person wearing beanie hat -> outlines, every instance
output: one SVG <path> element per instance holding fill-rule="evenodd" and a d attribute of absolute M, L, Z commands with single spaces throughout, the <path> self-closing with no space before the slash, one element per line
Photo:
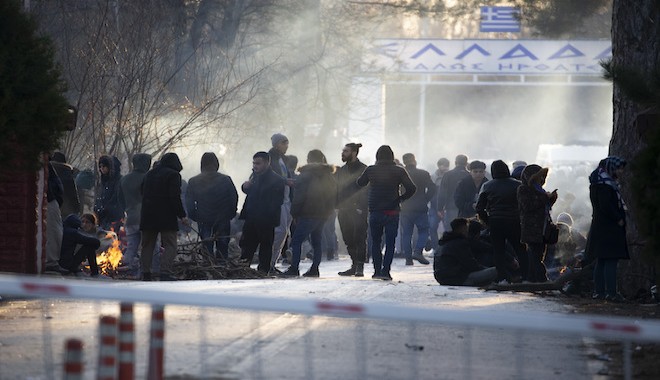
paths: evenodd
<path fill-rule="evenodd" d="M 366 188 L 361 187 L 356 184 L 357 179 L 367 167 L 358 158 L 359 149 L 363 145 L 359 143 L 349 143 L 344 146 L 341 153 L 341 159 L 345 164 L 337 170 L 336 177 L 338 188 L 338 202 L 337 206 L 338 212 L 337 216 L 345 245 L 351 260 L 351 268 L 337 273 L 341 276 L 349 276 L 364 277 L 364 264 L 367 260 L 367 231 L 368 227 L 367 216 L 368 204 Z"/>
<path fill-rule="evenodd" d="M 613 302 L 620 302 L 625 300 L 617 291 L 617 269 L 618 261 L 622 259 L 630 259 L 629 254 L 626 233 L 626 206 L 620 191 L 618 181 L 626 165 L 626 160 L 616 156 L 609 156 L 601 161 L 598 166 L 589 177 L 590 184 L 589 191 L 593 212 L 592 221 L 588 237 L 587 247 L 585 252 L 588 257 L 596 260 L 594 271 L 594 298 L 609 300 Z"/>
<path fill-rule="evenodd" d="M 286 185 L 284 191 L 284 200 L 281 207 L 280 219 L 280 223 L 275 229 L 272 247 L 271 262 L 271 270 L 272 274 L 277 275 L 282 273 L 275 266 L 280 256 L 288 235 L 290 234 L 290 229 L 293 219 L 291 213 L 291 203 L 293 198 L 294 176 L 293 171 L 288 169 L 286 156 L 289 146 L 289 141 L 287 137 L 280 133 L 276 133 L 271 136 L 272 147 L 268 152 L 270 159 L 270 167 L 278 175 L 286 180 Z"/>
<path fill-rule="evenodd" d="M 220 162 L 214 152 L 207 152 L 202 155 L 201 162 L 201 173 L 193 177 L 189 181 L 185 196 L 186 208 L 190 219 L 198 223 L 198 232 L 208 252 L 218 261 L 225 261 L 229 259 L 228 252 L 230 229 L 230 222 L 237 212 L 238 194 L 235 186 L 230 176 L 218 172 Z"/>
<path fill-rule="evenodd" d="M 396 237 L 398 231 L 400 204 L 414 195 L 417 188 L 404 168 L 395 165 L 393 151 L 389 146 L 383 145 L 377 151 L 376 157 L 377 161 L 375 165 L 368 166 L 356 181 L 359 186 L 365 186 L 370 185 L 368 189 L 369 225 L 372 240 L 371 251 L 374 268 L 374 274 L 371 278 L 392 281 L 390 271 L 394 253 Z M 381 253 L 381 244 L 383 233 L 385 233 L 385 257 Z M 403 194 L 399 193 L 400 185 L 406 190 Z"/>
<path fill-rule="evenodd" d="M 520 240 L 520 218 L 517 197 L 517 190 L 521 183 L 517 180 L 511 178 L 508 166 L 501 160 L 495 160 L 491 166 L 492 180 L 487 182 L 482 186 L 475 209 L 479 217 L 490 229 L 495 264 L 500 279 L 505 279 L 511 282 L 517 282 L 526 279 L 528 262 L 526 252 Z M 507 241 L 514 248 L 515 257 L 510 257 L 505 250 Z"/>
<path fill-rule="evenodd" d="M 449 231 L 451 228 L 450 222 L 458 216 L 458 210 L 454 199 L 454 195 L 459 182 L 470 175 L 467 169 L 468 161 L 468 156 L 460 154 L 455 157 L 455 167 L 451 170 L 444 174 L 437 192 L 436 205 L 438 216 L 442 219 L 445 231 Z"/>
<path fill-rule="evenodd" d="M 548 282 L 547 272 L 544 262 L 547 246 L 544 239 L 544 235 L 551 221 L 550 211 L 557 199 L 557 191 L 547 192 L 543 189 L 549 169 L 532 164 L 525 167 L 521 175 L 522 183 L 518 189 L 518 204 L 520 212 L 521 232 L 521 241 L 527 245 L 528 267 L 526 279 L 531 282 Z"/>
<path fill-rule="evenodd" d="M 437 190 L 435 185 L 431 179 L 430 175 L 427 171 L 417 168 L 417 162 L 413 153 L 405 153 L 402 158 L 405 168 L 418 189 L 413 196 L 401 205 L 401 247 L 405 257 L 406 265 L 413 265 L 413 259 L 424 265 L 431 264 L 423 255 L 423 250 L 426 244 L 429 233 L 428 204 L 431 199 L 434 198 Z M 417 236 L 416 245 L 413 250 L 412 244 L 414 229 L 417 228 Z"/>
<path fill-rule="evenodd" d="M 563 212 L 561 212 L 557 217 L 557 222 L 559 222 L 564 223 L 570 227 L 572 227 L 574 222 L 572 217 L 569 213 Z"/>

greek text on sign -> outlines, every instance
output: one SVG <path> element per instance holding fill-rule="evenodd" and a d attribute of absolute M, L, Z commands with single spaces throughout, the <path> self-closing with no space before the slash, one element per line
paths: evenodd
<path fill-rule="evenodd" d="M 590 75 L 597 76 L 601 75 L 600 61 L 611 57 L 611 42 L 607 40 L 452 40 L 430 39 L 379 39 L 372 42 L 368 49 L 363 65 L 363 71 L 370 72 L 426 73 L 431 74 L 499 74 Z"/>

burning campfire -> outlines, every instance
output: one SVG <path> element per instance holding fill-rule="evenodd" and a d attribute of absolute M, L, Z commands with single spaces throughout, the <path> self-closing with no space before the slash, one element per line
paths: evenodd
<path fill-rule="evenodd" d="M 105 237 L 101 239 L 103 247 L 105 241 L 106 242 L 112 241 L 111 245 L 104 251 L 97 255 L 96 259 L 99 270 L 99 273 L 110 276 L 115 272 L 122 258 L 122 251 L 120 248 L 121 243 L 114 232 L 108 232 Z"/>

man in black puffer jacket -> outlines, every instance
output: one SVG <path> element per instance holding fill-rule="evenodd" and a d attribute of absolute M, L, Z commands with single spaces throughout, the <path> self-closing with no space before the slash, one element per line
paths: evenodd
<path fill-rule="evenodd" d="M 474 255 L 471 248 L 471 243 L 468 237 L 468 219 L 458 218 L 451 222 L 452 231 L 445 232 L 439 242 L 440 250 L 434 257 L 434 276 L 440 285 L 469 286 L 480 286 L 488 284 L 495 280 L 497 276 L 497 270 L 493 267 L 488 268 L 479 264 Z"/>
<path fill-rule="evenodd" d="M 190 218 L 198 223 L 199 234 L 202 239 L 209 239 L 205 244 L 208 252 L 217 259 L 227 260 L 230 230 L 230 221 L 236 215 L 238 198 L 238 194 L 230 176 L 218 173 L 219 163 L 217 156 L 211 152 L 205 152 L 201 159 L 201 174 L 193 177 L 189 181 L 186 193 L 186 208 Z M 216 250 L 214 253 L 214 245 Z"/>
<path fill-rule="evenodd" d="M 500 278 L 513 282 L 518 282 L 526 279 L 527 259 L 524 247 L 520 241 L 521 234 L 520 219 L 517 197 L 517 190 L 521 182 L 512 178 L 508 166 L 501 160 L 495 160 L 491 166 L 492 180 L 487 182 L 483 185 L 475 208 L 480 219 L 489 227 L 494 253 L 495 264 Z M 516 255 L 520 272 L 511 270 L 511 263 L 506 253 L 506 245 L 507 241 L 513 247 Z"/>
<path fill-rule="evenodd" d="M 394 153 L 388 145 L 382 145 L 376 152 L 376 164 L 369 166 L 357 180 L 357 185 L 364 186 L 370 184 L 368 191 L 369 219 L 369 226 L 372 240 L 371 251 L 374 268 L 374 274 L 371 278 L 391 281 L 390 269 L 393 258 L 399 222 L 400 203 L 412 197 L 417 188 L 404 168 L 397 166 L 394 161 Z M 386 245 L 384 258 L 381 252 L 381 246 L 383 231 L 385 235 Z M 400 194 L 401 184 L 405 190 L 405 194 Z"/>

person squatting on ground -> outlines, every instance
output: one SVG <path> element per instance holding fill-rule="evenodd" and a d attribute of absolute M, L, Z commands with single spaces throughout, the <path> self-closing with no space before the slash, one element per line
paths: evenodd
<path fill-rule="evenodd" d="M 428 202 L 435 197 L 437 188 L 431 179 L 430 175 L 427 171 L 417 168 L 417 162 L 413 153 L 407 153 L 402 156 L 404 165 L 411 179 L 417 188 L 413 196 L 401 205 L 400 221 L 402 233 L 401 240 L 401 247 L 406 261 L 406 265 L 413 265 L 413 258 L 422 264 L 427 265 L 431 263 L 423 256 L 423 250 L 426 245 L 429 233 L 428 212 Z M 414 251 L 412 245 L 413 233 L 416 226 L 418 233 Z"/>
<path fill-rule="evenodd" d="M 324 225 L 334 210 L 337 197 L 337 185 L 333 175 L 334 167 L 327 164 L 325 156 L 320 150 L 313 150 L 308 153 L 307 160 L 308 164 L 299 169 L 300 174 L 296 182 L 296 193 L 291 206 L 291 212 L 296 221 L 296 227 L 291 240 L 292 258 L 290 267 L 281 275 L 287 277 L 299 277 L 299 265 L 301 257 L 301 250 L 303 242 L 309 235 L 313 249 L 313 263 L 307 272 L 302 275 L 306 277 L 319 277 L 319 267 L 322 256 L 322 237 Z"/>
<path fill-rule="evenodd" d="M 472 218 L 476 216 L 475 206 L 478 195 L 482 185 L 488 181 L 485 176 L 486 164 L 477 160 L 470 163 L 468 167 L 470 175 L 460 180 L 457 185 L 453 199 L 458 211 L 458 217 L 467 218 Z"/>
<path fill-rule="evenodd" d="M 464 178 L 469 177 L 469 173 L 466 168 L 468 161 L 468 157 L 462 154 L 455 157 L 455 167 L 443 175 L 437 194 L 437 207 L 438 211 L 442 216 L 442 220 L 446 231 L 450 230 L 450 222 L 458 216 L 458 209 L 456 206 L 454 199 L 454 194 L 459 182 Z"/>
<path fill-rule="evenodd" d="M 230 223 L 236 214 L 238 199 L 236 188 L 230 176 L 219 173 L 219 162 L 217 156 L 211 152 L 207 152 L 202 155 L 201 162 L 201 173 L 193 177 L 189 180 L 185 198 L 187 211 L 190 219 L 197 222 L 200 238 L 205 241 L 205 246 L 208 252 L 217 260 L 227 260 L 229 257 Z"/>
<path fill-rule="evenodd" d="M 280 213 L 283 211 L 282 206 L 286 183 L 284 178 L 273 171 L 270 165 L 270 157 L 268 153 L 261 151 L 254 154 L 253 159 L 253 171 L 248 181 L 244 182 L 241 187 L 242 191 L 247 195 L 242 208 L 239 218 L 245 221 L 240 241 L 241 253 L 241 261 L 249 266 L 258 248 L 259 250 L 259 262 L 257 270 L 265 275 L 271 272 L 271 254 L 273 250 L 274 231 L 281 221 Z"/>
<path fill-rule="evenodd" d="M 588 236 L 586 255 L 596 260 L 594 271 L 594 291 L 593 298 L 609 300 L 615 302 L 620 302 L 625 299 L 617 291 L 617 267 L 619 259 L 629 259 L 629 255 L 626 234 L 626 213 L 627 209 L 620 192 L 618 181 L 621 176 L 626 165 L 626 161 L 620 157 L 610 156 L 601 161 L 596 169 L 590 174 L 589 179 L 590 184 L 589 191 L 593 212 L 591 227 Z"/>
<path fill-rule="evenodd" d="M 272 170 L 286 180 L 283 192 L 283 201 L 281 204 L 280 222 L 275 229 L 272 247 L 271 266 L 270 270 L 274 272 L 279 273 L 275 266 L 287 238 L 290 233 L 290 229 L 293 219 L 291 215 L 291 204 L 293 197 L 293 189 L 294 185 L 293 174 L 287 167 L 285 154 L 288 150 L 289 144 L 288 138 L 284 134 L 276 133 L 271 136 L 272 147 L 268 153 L 270 157 L 270 166 Z"/>
<path fill-rule="evenodd" d="M 121 178 L 120 169 L 120 162 L 113 157 L 104 155 L 98 159 L 98 166 L 101 177 L 95 192 L 95 196 L 94 211 L 99 219 L 99 225 L 105 230 L 111 230 L 118 231 L 120 226 L 121 220 L 124 216 L 124 212 L 119 203 L 118 197 L 119 183 Z"/>
<path fill-rule="evenodd" d="M 341 159 L 345 164 L 337 170 L 336 177 L 338 189 L 337 198 L 338 219 L 344 242 L 351 260 L 351 269 L 337 273 L 341 276 L 349 276 L 364 277 L 364 266 L 367 256 L 367 234 L 368 224 L 367 219 L 368 211 L 367 189 L 359 186 L 356 182 L 367 166 L 358 159 L 359 148 L 363 145 L 358 143 L 349 143 L 344 146 L 341 153 Z"/>
<path fill-rule="evenodd" d="M 152 158 L 150 154 L 139 153 L 134 155 L 132 159 L 133 169 L 130 173 L 121 178 L 119 186 L 119 202 L 125 213 L 124 229 L 126 234 L 126 240 L 127 246 L 121 261 L 128 267 L 128 275 L 137 277 L 140 276 L 140 269 L 138 253 L 142 237 L 140 226 L 142 202 L 142 187 L 145 175 L 150 170 Z"/>
<path fill-rule="evenodd" d="M 390 271 L 394 253 L 396 236 L 398 231 L 400 203 L 412 197 L 417 188 L 404 168 L 397 166 L 394 161 L 394 154 L 390 146 L 384 145 L 378 148 L 376 155 L 376 164 L 367 167 L 357 180 L 357 184 L 361 186 L 370 185 L 368 189 L 369 219 L 369 228 L 372 241 L 371 252 L 374 268 L 373 279 L 392 280 Z M 385 234 L 385 253 L 384 258 L 381 252 L 381 244 L 383 233 Z M 405 191 L 402 195 L 399 189 L 402 184 Z"/>
<path fill-rule="evenodd" d="M 522 183 L 517 190 L 521 227 L 521 242 L 526 244 L 528 261 L 527 282 L 548 282 L 547 272 L 544 261 L 547 246 L 544 238 L 546 229 L 551 220 L 550 215 L 551 206 L 557 201 L 557 191 L 547 192 L 543 189 L 548 173 L 548 168 L 542 168 L 538 165 L 532 164 L 525 167 L 521 176 Z"/>
<path fill-rule="evenodd" d="M 144 176 L 140 229 L 142 233 L 142 248 L 141 263 L 143 274 L 143 280 L 148 281 L 152 279 L 151 267 L 153 255 L 146 254 L 154 251 L 159 233 L 164 251 L 160 267 L 160 281 L 171 281 L 176 280 L 171 273 L 173 263 L 177 253 L 177 242 L 178 218 L 185 224 L 189 224 L 181 199 L 181 174 L 182 166 L 178 156 L 174 153 L 165 153 L 155 167 Z"/>
<path fill-rule="evenodd" d="M 64 221 L 64 229 L 60 257 L 59 264 L 75 275 L 80 273 L 80 266 L 83 261 L 87 260 L 90 267 L 90 273 L 92 277 L 98 277 L 99 271 L 96 260 L 96 251 L 100 246 L 100 241 L 95 237 L 87 234 L 81 231 L 82 223 L 81 218 L 76 214 L 70 214 Z M 95 223 L 95 217 L 90 214 L 86 214 L 85 223 Z M 88 220 L 90 216 L 93 220 Z"/>
<path fill-rule="evenodd" d="M 517 190 L 521 183 L 517 180 L 511 178 L 508 166 L 501 160 L 496 160 L 491 165 L 491 171 L 493 179 L 483 184 L 476 206 L 476 210 L 480 220 L 489 227 L 492 245 L 493 245 L 495 265 L 500 279 L 505 279 L 510 282 L 519 282 L 526 279 L 528 263 L 525 250 L 520 240 L 520 217 L 517 198 Z M 515 263 L 511 264 L 510 259 L 506 252 L 506 245 L 507 241 L 514 248 L 519 270 L 513 270 Z"/>
<path fill-rule="evenodd" d="M 468 220 L 464 218 L 456 218 L 451 223 L 452 230 L 444 233 L 439 243 L 440 249 L 434 256 L 434 278 L 442 285 L 467 286 L 481 286 L 486 285 L 494 281 L 497 277 L 497 271 L 495 267 L 486 267 L 480 264 L 476 259 L 472 250 L 470 241 L 468 238 Z"/>

